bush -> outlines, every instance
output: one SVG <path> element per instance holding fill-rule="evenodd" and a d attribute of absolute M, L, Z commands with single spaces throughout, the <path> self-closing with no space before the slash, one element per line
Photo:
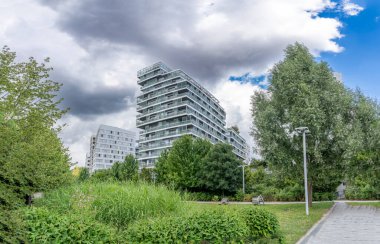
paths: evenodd
<path fill-rule="evenodd" d="M 27 237 L 30 242 L 35 243 L 78 243 L 76 242 L 85 243 L 118 243 L 116 231 L 110 227 L 84 218 L 80 219 L 79 218 L 67 215 L 60 215 L 52 212 L 44 208 L 30 208 L 25 210 L 25 222 L 27 229 Z"/>
<path fill-rule="evenodd" d="M 119 228 L 123 227 L 138 219 L 151 217 L 180 212 L 182 205 L 181 198 L 177 192 L 171 191 L 162 186 L 154 186 L 143 183 L 138 184 L 129 182 L 130 183 L 90 182 L 74 185 L 46 193 L 44 198 L 37 200 L 35 206 L 44 206 L 59 213 L 64 214 L 70 212 L 81 214 L 105 223 L 111 224 Z"/>
<path fill-rule="evenodd" d="M 376 188 L 368 184 L 366 184 L 361 186 L 353 185 L 347 185 L 345 192 L 345 195 L 346 199 L 355 200 L 368 200 L 377 199 L 377 198 L 380 194 L 380 192 L 375 190 L 377 189 Z"/>
<path fill-rule="evenodd" d="M 226 211 L 220 210 L 209 210 L 201 212 L 195 212 L 191 215 L 180 217 L 169 217 L 145 221 L 136 222 L 128 231 L 128 241 L 134 243 L 202 243 L 222 243 L 240 241 L 244 240 L 248 232 L 247 226 L 245 224 L 235 213 Z"/>
<path fill-rule="evenodd" d="M 3 209 L 0 208 L 0 243 L 26 243 L 25 235 L 24 226 L 22 219 L 18 211 L 11 211 Z"/>
<path fill-rule="evenodd" d="M 280 226 L 278 221 L 275 215 L 271 213 L 266 210 L 256 207 L 252 207 L 250 208 L 245 208 L 240 210 L 240 214 L 242 218 L 247 226 L 249 231 L 248 238 L 249 241 L 256 241 L 263 238 L 268 239 L 280 238 L 281 241 L 281 236 L 279 230 Z"/>

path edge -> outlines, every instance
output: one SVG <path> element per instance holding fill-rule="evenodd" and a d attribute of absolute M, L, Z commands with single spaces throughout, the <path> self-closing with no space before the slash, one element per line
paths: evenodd
<path fill-rule="evenodd" d="M 329 216 L 335 207 L 336 207 L 337 204 L 334 200 L 334 205 L 330 208 L 328 212 L 323 215 L 322 218 L 309 229 L 306 234 L 301 237 L 296 243 L 297 244 L 302 244 L 317 227 Z"/>

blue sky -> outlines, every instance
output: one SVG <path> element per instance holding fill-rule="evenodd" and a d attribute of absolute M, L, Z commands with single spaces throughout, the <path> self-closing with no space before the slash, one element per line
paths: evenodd
<path fill-rule="evenodd" d="M 354 1 L 365 9 L 356 16 L 346 16 L 341 13 L 325 13 L 324 15 L 334 16 L 338 17 L 343 24 L 341 31 L 345 36 L 336 42 L 345 49 L 338 53 L 322 53 L 321 59 L 328 62 L 335 71 L 342 73 L 344 84 L 348 87 L 354 89 L 358 87 L 368 96 L 380 100 L 380 1 L 376 0 L 370 0 L 366 1 Z"/>

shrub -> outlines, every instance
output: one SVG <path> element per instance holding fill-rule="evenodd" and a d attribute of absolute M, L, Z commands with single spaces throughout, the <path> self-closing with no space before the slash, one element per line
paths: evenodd
<path fill-rule="evenodd" d="M 24 227 L 22 220 L 18 211 L 11 211 L 3 209 L 0 208 L 0 243 L 26 243 Z"/>
<path fill-rule="evenodd" d="M 128 241 L 135 243 L 194 243 L 222 243 L 240 241 L 244 239 L 248 232 L 247 226 L 245 224 L 235 213 L 226 211 L 222 209 L 210 210 L 199 212 L 194 212 L 193 214 L 181 217 L 168 217 L 137 222 L 128 230 Z"/>
<path fill-rule="evenodd" d="M 179 194 L 162 186 L 153 186 L 145 184 L 134 184 L 130 183 L 125 185 L 113 183 L 115 184 L 97 184 L 97 195 L 92 202 L 91 206 L 95 212 L 95 218 L 100 221 L 114 225 L 119 228 L 126 226 L 131 222 L 142 218 L 153 217 L 168 214 L 175 213 L 181 210 L 182 203 Z"/>
<path fill-rule="evenodd" d="M 102 222 L 111 224 L 119 228 L 126 226 L 131 222 L 138 219 L 158 216 L 166 214 L 176 213 L 181 210 L 182 203 L 179 194 L 162 186 L 154 186 L 143 183 L 138 184 L 134 183 L 127 183 L 93 182 L 89 181 L 82 184 L 74 185 L 46 193 L 44 198 L 36 201 L 36 206 L 43 206 L 62 214 L 69 212 L 77 213 L 84 215 Z"/>
<path fill-rule="evenodd" d="M 30 242 L 35 243 L 74 243 L 78 242 L 83 243 L 117 243 L 116 235 L 116 231 L 110 227 L 84 218 L 80 219 L 79 218 L 67 215 L 60 215 L 52 212 L 44 208 L 30 208 L 25 210 L 25 222 L 27 229 L 27 237 Z"/>
<path fill-rule="evenodd" d="M 241 217 L 244 221 L 248 228 L 249 232 L 248 236 L 248 240 L 255 241 L 264 238 L 268 239 L 281 238 L 279 230 L 279 223 L 275 215 L 267 211 L 267 210 L 256 207 L 252 207 L 250 208 L 244 208 L 239 211 Z"/>

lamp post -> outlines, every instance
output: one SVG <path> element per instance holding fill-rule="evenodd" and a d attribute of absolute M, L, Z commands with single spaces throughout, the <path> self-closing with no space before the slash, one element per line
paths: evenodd
<path fill-rule="evenodd" d="M 306 133 L 310 133 L 309 129 L 306 127 L 299 127 L 295 129 L 297 131 L 295 132 L 302 133 L 303 135 L 303 149 L 304 167 L 304 178 L 305 196 L 306 214 L 307 215 L 309 215 L 308 196 L 308 191 L 307 172 L 307 166 L 306 147 Z"/>
<path fill-rule="evenodd" d="M 245 194 L 245 167 L 248 166 L 244 164 L 237 167 L 242 167 L 242 173 L 243 179 L 242 177 L 243 181 L 242 183 L 243 187 L 243 194 Z"/>

